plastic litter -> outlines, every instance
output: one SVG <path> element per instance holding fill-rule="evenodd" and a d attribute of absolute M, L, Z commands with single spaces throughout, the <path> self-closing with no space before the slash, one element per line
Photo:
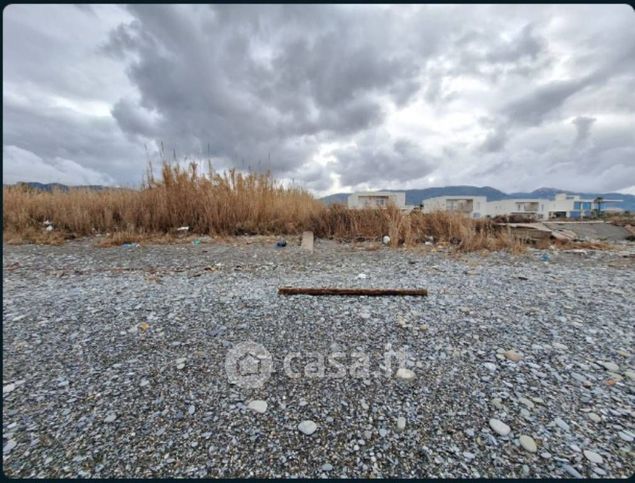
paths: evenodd
<path fill-rule="evenodd" d="M 46 228 L 46 231 L 51 232 L 49 231 L 53 231 L 53 229 L 54 229 L 52 225 L 48 225 Z"/>
<path fill-rule="evenodd" d="M 126 248 L 136 248 L 140 247 L 140 244 L 136 243 L 125 243 L 121 245 L 121 247 Z"/>
<path fill-rule="evenodd" d="M 286 240 L 282 239 L 281 239 L 276 242 L 276 247 L 279 248 L 286 247 L 287 245 L 287 244 Z"/>
<path fill-rule="evenodd" d="M 177 227 L 177 231 L 181 232 L 185 232 L 189 231 L 189 226 L 183 226 L 178 228 Z"/>
<path fill-rule="evenodd" d="M 545 262 L 548 262 L 550 259 L 549 255 L 546 253 L 545 253 L 541 256 L 541 260 Z"/>
<path fill-rule="evenodd" d="M 388 235 L 385 235 L 382 240 L 383 244 L 387 245 L 389 244 L 391 239 L 390 238 Z"/>
<path fill-rule="evenodd" d="M 192 243 L 194 245 L 199 245 L 201 244 L 201 240 L 197 239 L 195 240 L 193 240 Z"/>

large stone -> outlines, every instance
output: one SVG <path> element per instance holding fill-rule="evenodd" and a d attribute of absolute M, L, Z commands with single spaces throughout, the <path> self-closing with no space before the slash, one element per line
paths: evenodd
<path fill-rule="evenodd" d="M 415 378 L 415 374 L 412 370 L 405 368 L 399 368 L 396 373 L 396 377 L 400 379 L 407 380 L 411 380 Z"/>
<path fill-rule="evenodd" d="M 527 408 L 532 409 L 535 407 L 534 403 L 530 400 L 524 397 L 521 397 L 517 400 L 521 403 L 527 407 Z"/>
<path fill-rule="evenodd" d="M 398 431 L 402 431 L 405 430 L 406 424 L 406 418 L 401 416 L 397 418 L 396 423 L 397 429 Z"/>
<path fill-rule="evenodd" d="M 266 401 L 262 400 L 253 400 L 248 403 L 248 408 L 256 412 L 261 414 L 266 412 L 268 406 Z"/>
<path fill-rule="evenodd" d="M 588 450 L 584 450 L 583 453 L 586 458 L 590 461 L 597 464 L 602 464 L 603 462 L 603 458 L 597 453 L 593 451 Z"/>
<path fill-rule="evenodd" d="M 312 231 L 305 231 L 302 235 L 301 248 L 305 250 L 310 251 L 312 252 L 314 248 L 314 235 Z"/>
<path fill-rule="evenodd" d="M 523 357 L 522 355 L 517 352 L 513 350 L 509 350 L 503 353 L 503 355 L 509 360 L 516 362 L 520 361 Z"/>
<path fill-rule="evenodd" d="M 614 372 L 619 371 L 619 367 L 617 364 L 610 362 L 608 362 L 598 361 L 598 364 L 602 365 L 607 371 L 610 371 Z"/>
<path fill-rule="evenodd" d="M 508 425 L 497 419 L 493 418 L 489 420 L 489 426 L 498 434 L 502 436 L 506 436 L 510 433 L 511 429 Z"/>
<path fill-rule="evenodd" d="M 519 438 L 519 442 L 522 447 L 526 450 L 534 454 L 537 450 L 537 446 L 533 438 L 529 436 L 525 435 L 521 435 Z"/>
<path fill-rule="evenodd" d="M 298 424 L 298 430 L 302 432 L 302 433 L 306 435 L 310 435 L 314 433 L 317 429 L 317 424 L 314 422 L 310 420 L 305 420 Z"/>

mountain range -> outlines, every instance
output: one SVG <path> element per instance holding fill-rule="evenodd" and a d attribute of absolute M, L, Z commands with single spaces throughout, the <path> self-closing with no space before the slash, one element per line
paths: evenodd
<path fill-rule="evenodd" d="M 51 183 L 29 182 L 19 182 L 14 185 L 16 186 L 25 185 L 37 190 L 50 192 L 54 190 L 67 191 L 72 188 L 73 189 L 87 189 L 96 191 L 100 191 L 106 189 L 112 189 L 112 187 L 99 185 L 85 185 L 69 186 L 64 184 L 58 183 Z"/>
<path fill-rule="evenodd" d="M 399 190 L 377 190 L 381 191 L 404 191 L 406 195 L 406 204 L 413 205 L 419 205 L 423 199 L 440 196 L 486 196 L 488 201 L 493 201 L 505 199 L 522 198 L 534 199 L 541 198 L 553 199 L 557 193 L 578 194 L 584 198 L 591 199 L 602 197 L 606 200 L 613 199 L 622 201 L 618 203 L 611 203 L 606 206 L 620 208 L 630 211 L 635 211 L 635 195 L 619 193 L 594 193 L 576 192 L 553 188 L 542 187 L 531 192 L 520 192 L 506 193 L 495 188 L 487 186 L 481 187 L 466 185 L 457 186 L 437 187 L 421 189 Z M 327 204 L 340 203 L 346 204 L 349 193 L 336 193 L 320 199 Z"/>

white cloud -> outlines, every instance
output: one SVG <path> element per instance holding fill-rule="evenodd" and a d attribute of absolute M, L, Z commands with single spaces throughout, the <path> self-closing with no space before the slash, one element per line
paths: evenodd
<path fill-rule="evenodd" d="M 22 149 L 16 146 L 3 146 L 3 182 L 9 184 L 25 181 L 48 183 L 54 182 L 69 185 L 112 185 L 116 182 L 108 175 L 82 166 L 74 161 L 57 157 L 48 162 L 30 151 Z"/>

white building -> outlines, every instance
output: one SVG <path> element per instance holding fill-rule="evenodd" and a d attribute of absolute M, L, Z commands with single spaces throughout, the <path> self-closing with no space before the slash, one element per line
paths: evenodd
<path fill-rule="evenodd" d="M 356 209 L 378 207 L 386 207 L 390 204 L 394 204 L 398 209 L 408 209 L 405 199 L 405 192 L 370 191 L 368 192 L 356 192 L 348 196 L 348 208 Z"/>
<path fill-rule="evenodd" d="M 544 219 L 547 207 L 548 207 L 548 200 L 540 199 L 507 199 L 503 200 L 491 201 L 487 202 L 486 215 L 488 217 L 504 216 L 515 215 L 524 216 L 537 219 Z"/>
<path fill-rule="evenodd" d="M 429 213 L 437 211 L 449 211 L 462 213 L 472 218 L 480 218 L 487 215 L 487 200 L 485 196 L 441 196 L 425 199 L 421 204 L 421 211 L 425 213 Z"/>
<path fill-rule="evenodd" d="M 584 199 L 579 195 L 560 193 L 555 195 L 554 199 L 508 199 L 493 201 L 487 201 L 486 197 L 480 196 L 442 196 L 425 199 L 421 204 L 421 208 L 424 213 L 428 213 L 436 211 L 451 211 L 463 213 L 472 218 L 492 218 L 498 216 L 524 216 L 535 219 L 544 220 L 559 218 L 567 218 L 578 219 L 592 216 L 594 212 L 606 210 L 606 204 L 619 202 L 622 200 L 605 200 L 597 201 L 593 199 Z"/>

